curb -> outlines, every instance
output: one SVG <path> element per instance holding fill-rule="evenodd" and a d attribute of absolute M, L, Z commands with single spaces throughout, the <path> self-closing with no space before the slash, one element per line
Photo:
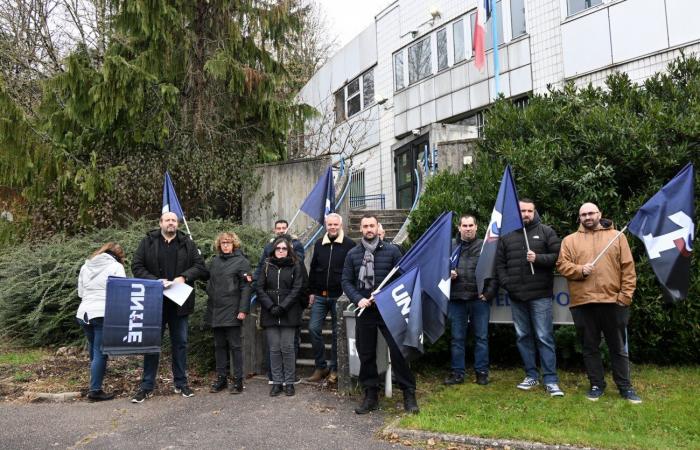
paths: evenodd
<path fill-rule="evenodd" d="M 382 432 L 384 439 L 388 437 L 423 441 L 444 442 L 467 445 L 479 449 L 497 449 L 512 450 L 516 449 L 531 450 L 595 450 L 594 448 L 588 447 L 578 447 L 573 445 L 563 444 L 547 444 L 534 442 L 504 439 L 483 438 L 479 437 L 453 434 L 432 432 L 426 431 L 400 428 L 396 426 L 401 418 L 397 418 L 390 423 Z"/>
<path fill-rule="evenodd" d="M 24 396 L 30 400 L 30 402 L 65 402 L 75 400 L 81 396 L 80 392 L 47 393 L 46 393 L 25 392 Z"/>

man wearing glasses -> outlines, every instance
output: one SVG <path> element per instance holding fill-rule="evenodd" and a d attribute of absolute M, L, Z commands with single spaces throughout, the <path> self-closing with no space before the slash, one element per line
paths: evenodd
<path fill-rule="evenodd" d="M 599 349 L 602 331 L 608 346 L 612 363 L 613 379 L 622 397 L 632 403 L 642 403 L 631 384 L 628 354 L 626 329 L 630 313 L 629 308 L 636 285 L 636 275 L 634 261 L 626 237 L 615 230 L 612 221 L 603 218 L 597 206 L 592 203 L 584 203 L 579 210 L 580 229 L 564 238 L 557 263 L 557 270 L 567 278 L 570 296 L 570 309 L 583 349 L 584 362 L 591 387 L 586 396 L 590 401 L 597 401 L 605 391 L 604 369 Z M 611 246 L 603 253 L 606 246 L 612 242 Z"/>

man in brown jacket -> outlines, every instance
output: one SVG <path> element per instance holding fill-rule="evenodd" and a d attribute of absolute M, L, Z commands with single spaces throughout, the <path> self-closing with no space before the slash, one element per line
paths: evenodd
<path fill-rule="evenodd" d="M 602 332 L 609 348 L 613 369 L 613 378 L 622 397 L 633 403 L 642 403 L 631 385 L 627 344 L 626 327 L 630 316 L 629 308 L 636 285 L 636 276 L 633 258 L 626 238 L 623 234 L 616 238 L 617 232 L 610 220 L 602 219 L 598 207 L 592 203 L 584 203 L 579 210 L 580 225 L 578 231 L 567 236 L 562 242 L 557 264 L 558 271 L 567 278 L 570 296 L 570 310 L 579 336 L 582 342 L 584 362 L 591 387 L 586 396 L 591 401 L 597 401 L 605 390 L 604 370 L 599 348 Z M 593 261 L 612 240 L 614 242 L 594 265 Z"/>

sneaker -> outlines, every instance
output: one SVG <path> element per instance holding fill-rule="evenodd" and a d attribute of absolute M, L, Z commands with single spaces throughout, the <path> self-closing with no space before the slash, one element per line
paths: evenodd
<path fill-rule="evenodd" d="M 229 392 L 232 394 L 238 394 L 242 393 L 244 388 L 243 385 L 243 380 L 241 379 L 235 379 L 233 383 L 229 385 Z"/>
<path fill-rule="evenodd" d="M 482 372 L 477 372 L 476 375 L 476 383 L 479 385 L 488 385 L 489 383 L 488 373 Z"/>
<path fill-rule="evenodd" d="M 593 385 L 595 386 L 591 386 L 590 390 L 586 393 L 586 398 L 591 401 L 597 401 L 603 395 L 604 391 L 605 390 L 598 386 Z"/>
<path fill-rule="evenodd" d="M 628 390 L 620 391 L 620 395 L 629 402 L 634 404 L 638 404 L 642 403 L 642 400 L 636 393 L 633 389 L 626 389 Z"/>
<path fill-rule="evenodd" d="M 549 383 L 545 385 L 545 389 L 548 394 L 552 397 L 563 397 L 564 393 L 560 388 L 557 383 Z"/>
<path fill-rule="evenodd" d="M 527 376 L 529 377 L 525 377 L 523 381 L 516 386 L 518 389 L 525 390 L 529 390 L 539 385 L 539 381 L 537 379 Z"/>
<path fill-rule="evenodd" d="M 188 385 L 185 385 L 181 387 L 175 387 L 174 391 L 176 394 L 180 394 L 184 397 L 188 398 L 194 396 L 194 392 L 190 389 Z"/>
<path fill-rule="evenodd" d="M 152 391 L 139 388 L 135 395 L 132 397 L 131 402 L 134 403 L 142 403 L 153 395 Z"/>
<path fill-rule="evenodd" d="M 87 398 L 91 401 L 94 402 L 111 400 L 115 397 L 113 393 L 106 393 L 102 389 L 95 391 L 91 391 L 87 394 Z"/>
<path fill-rule="evenodd" d="M 444 380 L 444 384 L 447 385 L 451 385 L 462 384 L 464 381 L 464 375 L 462 374 L 455 373 L 453 372 L 448 378 Z"/>

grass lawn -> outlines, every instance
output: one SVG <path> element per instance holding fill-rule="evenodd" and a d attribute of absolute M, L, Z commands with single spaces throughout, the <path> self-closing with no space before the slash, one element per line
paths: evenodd
<path fill-rule="evenodd" d="M 522 370 L 514 369 L 491 371 L 491 385 L 479 386 L 472 382 L 450 387 L 442 386 L 442 376 L 433 375 L 419 381 L 421 414 L 402 417 L 399 427 L 482 437 L 534 441 L 552 444 L 567 444 L 615 449 L 700 449 L 700 366 L 678 367 L 634 366 L 631 380 L 644 403 L 635 405 L 622 400 L 608 374 L 605 379 L 609 384 L 604 396 L 598 402 L 591 402 L 584 397 L 590 385 L 584 373 L 560 372 L 560 385 L 566 394 L 564 398 L 549 398 L 541 387 L 525 392 L 514 387 L 523 377 Z"/>

